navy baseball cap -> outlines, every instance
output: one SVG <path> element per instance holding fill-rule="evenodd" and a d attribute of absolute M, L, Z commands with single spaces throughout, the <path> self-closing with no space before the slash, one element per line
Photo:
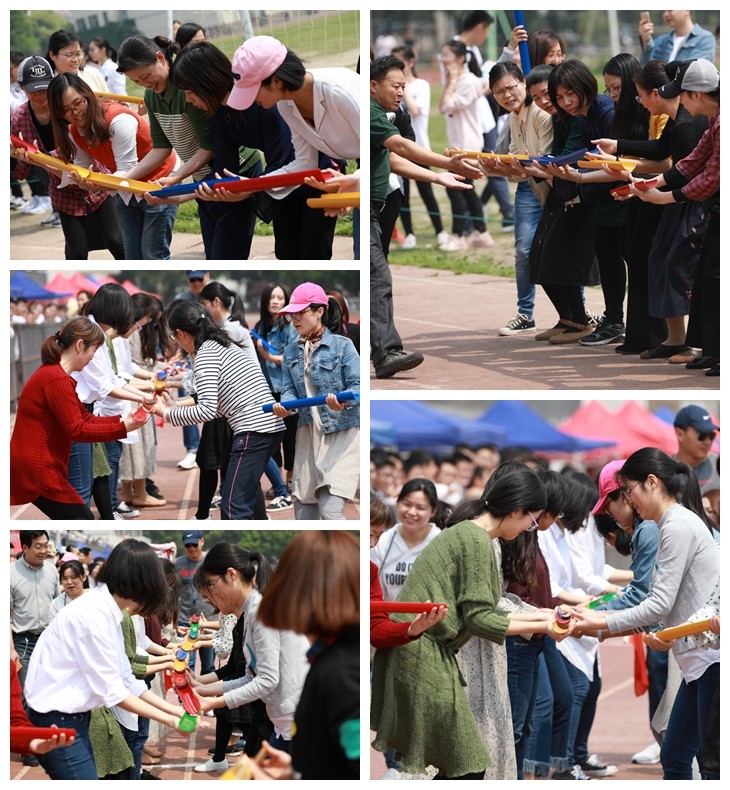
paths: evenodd
<path fill-rule="evenodd" d="M 692 427 L 700 433 L 706 433 L 714 430 L 718 432 L 721 428 L 713 423 L 711 415 L 703 408 L 697 405 L 690 405 L 681 409 L 675 416 L 674 425 L 677 428 L 681 428 Z"/>
<path fill-rule="evenodd" d="M 183 545 L 190 544 L 192 543 L 197 544 L 203 537 L 203 532 L 198 530 L 188 531 L 182 534 L 182 541 Z"/>

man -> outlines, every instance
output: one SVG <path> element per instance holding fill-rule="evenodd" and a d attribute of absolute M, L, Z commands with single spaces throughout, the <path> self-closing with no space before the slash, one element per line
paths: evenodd
<path fill-rule="evenodd" d="M 180 580 L 180 591 L 178 617 L 178 625 L 183 628 L 188 628 L 190 624 L 190 617 L 194 614 L 203 614 L 205 618 L 211 620 L 216 618 L 216 612 L 210 604 L 206 603 L 193 583 L 193 578 L 197 570 L 203 562 L 205 555 L 203 551 L 204 540 L 203 531 L 194 530 L 183 532 L 182 539 L 185 555 L 178 557 L 175 563 Z M 194 670 L 196 653 L 200 653 L 201 659 L 201 674 L 207 674 L 214 671 L 214 652 L 212 648 L 201 648 L 191 653 L 189 661 L 190 669 Z"/>
<path fill-rule="evenodd" d="M 719 476 L 717 472 L 717 456 L 711 452 L 716 433 L 720 428 L 713 423 L 711 416 L 705 409 L 697 405 L 690 405 L 681 409 L 675 416 L 674 425 L 678 443 L 678 451 L 675 458 L 693 468 L 702 492 L 706 490 L 719 489 Z"/>
<path fill-rule="evenodd" d="M 665 10 L 662 15 L 665 22 L 673 32 L 660 36 L 657 40 L 653 39 L 654 27 L 648 12 L 642 12 L 638 28 L 641 44 L 640 64 L 644 65 L 651 60 L 660 60 L 668 63 L 677 60 L 682 61 L 700 58 L 714 61 L 716 42 L 713 33 L 704 29 L 698 24 L 693 23 L 690 10 Z"/>
<path fill-rule="evenodd" d="M 186 449 L 186 455 L 178 462 L 177 467 L 184 470 L 191 470 L 197 467 L 197 463 L 195 458 L 200 439 L 199 429 L 197 424 L 182 427 L 184 444 Z M 202 270 L 187 270 L 188 290 L 179 294 L 176 298 L 188 301 L 194 304 L 199 304 L 199 295 L 210 280 L 210 272 Z M 185 391 L 181 387 L 178 391 L 179 397 L 185 397 Z"/>
<path fill-rule="evenodd" d="M 83 564 L 88 574 L 88 568 L 93 560 L 92 551 L 90 547 L 83 547 L 79 548 L 77 553 L 79 562 Z"/>
<path fill-rule="evenodd" d="M 49 624 L 49 609 L 51 601 L 61 593 L 58 575 L 54 562 L 46 558 L 50 535 L 44 530 L 24 530 L 19 533 L 22 554 L 10 569 L 11 661 L 20 661 L 18 677 L 23 687 L 31 655 L 41 634 Z M 23 755 L 23 765 L 35 766 L 39 764 L 34 754 Z"/>
<path fill-rule="evenodd" d="M 481 172 L 458 157 L 449 158 L 437 154 L 401 136 L 398 130 L 387 118 L 387 113 L 396 112 L 405 94 L 404 63 L 392 55 L 379 58 L 371 64 L 370 96 L 371 146 L 371 221 L 370 225 L 371 277 L 371 356 L 377 378 L 388 378 L 423 364 L 423 355 L 418 352 L 405 352 L 394 324 L 393 309 L 392 280 L 387 258 L 382 246 L 379 217 L 385 203 L 389 176 L 392 171 L 407 178 L 435 183 L 451 188 L 472 188 L 459 182 L 460 177 L 481 178 Z M 451 173 L 436 173 L 418 166 L 414 162 L 451 171 Z"/>

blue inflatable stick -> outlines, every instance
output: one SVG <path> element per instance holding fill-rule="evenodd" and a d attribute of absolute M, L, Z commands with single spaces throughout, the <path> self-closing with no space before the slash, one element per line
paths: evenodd
<path fill-rule="evenodd" d="M 531 69 L 530 57 L 527 42 L 520 42 L 519 45 L 522 73 L 526 76 Z M 519 10 L 514 10 L 514 18 L 515 26 L 521 25 L 521 26 L 525 27 L 523 11 Z"/>
<path fill-rule="evenodd" d="M 326 404 L 326 394 L 312 397 L 280 402 L 281 406 L 290 411 L 295 409 L 306 408 L 322 405 Z M 337 400 L 342 403 L 350 401 L 359 401 L 360 397 L 358 393 L 354 393 L 351 391 L 344 391 L 336 394 Z M 273 410 L 274 403 L 261 404 L 263 412 L 270 414 Z"/>

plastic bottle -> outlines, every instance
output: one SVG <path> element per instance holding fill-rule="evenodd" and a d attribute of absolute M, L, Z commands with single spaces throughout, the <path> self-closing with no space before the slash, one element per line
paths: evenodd
<path fill-rule="evenodd" d="M 186 712 L 185 712 L 178 723 L 178 729 L 183 732 L 193 732 L 197 728 L 199 720 L 199 715 L 193 716 Z"/>
<path fill-rule="evenodd" d="M 154 385 L 156 394 L 161 394 L 167 387 L 166 383 L 167 373 L 166 371 L 159 371 L 156 375 L 154 381 Z"/>

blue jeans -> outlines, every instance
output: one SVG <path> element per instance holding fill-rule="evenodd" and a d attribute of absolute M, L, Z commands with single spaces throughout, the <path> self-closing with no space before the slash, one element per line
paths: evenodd
<path fill-rule="evenodd" d="M 274 731 L 271 735 L 268 742 L 273 747 L 290 754 L 291 746 L 291 740 L 286 740 L 280 736 Z"/>
<path fill-rule="evenodd" d="M 272 485 L 275 496 L 279 497 L 280 496 L 288 497 L 289 493 L 286 485 L 282 477 L 278 466 L 274 459 L 270 458 L 267 464 L 265 472 L 266 476 Z"/>
<path fill-rule="evenodd" d="M 112 508 L 115 510 L 119 503 L 117 492 L 117 488 L 119 475 L 119 467 L 122 451 L 122 443 L 118 441 L 104 442 L 111 472 L 109 476 L 109 485 Z"/>
<path fill-rule="evenodd" d="M 52 780 L 99 780 L 88 733 L 90 712 L 71 714 L 56 711 L 40 713 L 28 708 L 28 717 L 34 726 L 45 727 L 55 724 L 60 728 L 74 728 L 77 733 L 74 743 L 70 746 L 53 750 L 44 755 L 38 755 L 39 761 Z"/>
<path fill-rule="evenodd" d="M 651 721 L 657 709 L 666 688 L 668 668 L 668 652 L 655 650 L 647 646 L 646 653 L 647 668 L 649 683 L 648 693 L 649 701 L 649 716 Z"/>
<path fill-rule="evenodd" d="M 544 647 L 545 638 L 528 641 L 519 636 L 513 636 L 506 639 L 506 649 L 508 664 L 508 689 L 510 697 L 518 779 L 523 779 L 523 763 L 526 741 L 531 730 L 531 721 L 537 690 L 537 684 L 540 664 L 539 660 Z"/>
<path fill-rule="evenodd" d="M 518 312 L 532 320 L 534 311 L 536 287 L 530 283 L 529 258 L 532 242 L 542 214 L 542 209 L 528 182 L 522 182 L 517 185 L 515 197 L 515 275 L 517 290 L 517 302 Z"/>
<path fill-rule="evenodd" d="M 120 724 L 120 728 L 132 754 L 134 762 L 131 779 L 135 780 L 139 780 L 141 775 L 143 747 L 147 740 L 149 728 L 149 719 L 144 719 L 147 723 L 146 732 L 139 729 L 136 731 L 131 730 Z"/>
<path fill-rule="evenodd" d="M 259 482 L 268 462 L 283 436 L 283 432 L 269 433 L 247 432 L 234 435 L 229 463 L 221 489 L 221 520 L 253 520 Z"/>
<path fill-rule="evenodd" d="M 354 260 L 360 260 L 360 208 L 353 208 L 353 256 Z"/>
<path fill-rule="evenodd" d="M 117 198 L 117 213 L 123 237 L 126 260 L 170 260 L 170 246 L 178 205 L 164 205 L 152 206 L 143 201 L 137 201 L 134 197 L 127 206 L 119 195 Z"/>
<path fill-rule="evenodd" d="M 187 451 L 195 453 L 198 448 L 200 440 L 200 432 L 196 423 L 192 425 L 186 425 L 182 426 L 184 445 Z M 178 397 L 182 398 L 186 396 L 186 391 L 182 388 L 178 388 Z"/>
<path fill-rule="evenodd" d="M 664 772 L 662 777 L 666 780 L 692 779 L 692 760 L 700 750 L 705 738 L 712 699 L 720 673 L 720 662 L 709 665 L 701 677 L 688 683 L 682 680 L 673 706 L 668 725 L 661 748 L 661 762 Z M 719 776 L 703 775 L 702 779 L 719 779 Z"/>
<path fill-rule="evenodd" d="M 580 670 L 573 665 L 566 659 L 564 659 L 574 690 L 573 709 L 568 744 L 568 756 L 571 760 L 570 765 L 585 763 L 588 758 L 588 739 L 595 716 L 597 699 L 601 689 L 601 681 L 598 671 L 597 656 L 593 665 L 593 676 L 591 680 Z"/>
<path fill-rule="evenodd" d="M 551 765 L 559 772 L 573 766 L 567 761 L 568 739 L 573 703 L 573 692 L 570 679 L 565 668 L 564 662 L 553 640 L 549 638 L 545 640 L 543 652 L 539 658 L 537 689 L 531 724 L 531 731 L 526 741 L 524 755 L 524 770 L 527 771 L 528 761 L 533 762 L 529 769 L 538 776 L 546 776 Z"/>
<path fill-rule="evenodd" d="M 73 442 L 68 463 L 68 481 L 80 496 L 86 505 L 90 506 L 93 483 L 93 444 L 86 442 L 82 443 Z M 93 404 L 83 404 L 87 411 L 93 413 Z"/>

